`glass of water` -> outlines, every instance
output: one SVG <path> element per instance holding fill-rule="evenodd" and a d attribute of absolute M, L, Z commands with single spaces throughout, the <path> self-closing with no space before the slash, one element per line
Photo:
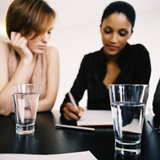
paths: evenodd
<path fill-rule="evenodd" d="M 115 141 L 115 150 L 118 154 L 126 156 L 136 156 L 140 154 L 141 152 L 141 141 L 143 124 L 145 111 L 146 109 L 146 103 L 148 98 L 149 86 L 150 85 L 142 85 L 134 84 L 136 85 L 128 84 L 115 84 L 113 85 L 109 85 L 109 92 L 111 107 L 112 112 L 113 122 Z"/>
<path fill-rule="evenodd" d="M 12 87 L 12 91 L 14 107 L 15 114 L 16 132 L 18 134 L 30 134 L 34 133 L 35 129 L 35 123 L 37 112 L 38 103 L 39 99 L 39 94 L 40 84 L 12 84 L 11 87 Z"/>

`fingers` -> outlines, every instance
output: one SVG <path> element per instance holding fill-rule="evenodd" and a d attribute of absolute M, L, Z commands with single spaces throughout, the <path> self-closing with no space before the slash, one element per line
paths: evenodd
<path fill-rule="evenodd" d="M 72 103 L 67 103 L 65 107 L 63 109 L 63 113 L 64 117 L 68 120 L 77 120 L 82 116 L 84 109 L 79 106 L 78 105 L 79 110 L 78 110 L 74 107 Z"/>
<path fill-rule="evenodd" d="M 83 108 L 79 106 L 78 107 L 79 111 L 78 116 L 81 117 L 82 117 L 82 116 L 84 112 L 84 108 Z"/>
<path fill-rule="evenodd" d="M 24 46 L 25 45 L 26 46 L 27 45 L 27 41 L 25 37 L 24 37 L 19 33 L 15 32 L 11 32 L 11 42 L 12 46 L 18 48 L 16 49 L 21 48 L 21 50 Z"/>
<path fill-rule="evenodd" d="M 27 60 L 28 62 L 32 62 L 31 61 L 33 57 L 31 50 L 29 49 L 27 45 L 28 45 L 28 43 L 27 39 L 23 36 L 22 37 L 21 33 L 15 32 L 11 32 L 11 44 L 18 54 L 20 55 L 21 59 Z"/>
<path fill-rule="evenodd" d="M 18 32 L 11 32 L 11 39 L 12 41 L 15 37 L 17 33 Z"/>
<path fill-rule="evenodd" d="M 76 116 L 74 116 L 76 115 L 70 112 L 67 114 L 64 112 L 63 114 L 66 120 L 71 121 L 72 120 L 76 120 L 76 121 L 80 118 Z"/>

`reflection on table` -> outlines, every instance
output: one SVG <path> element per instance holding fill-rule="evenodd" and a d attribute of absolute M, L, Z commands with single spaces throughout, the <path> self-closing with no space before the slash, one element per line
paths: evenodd
<path fill-rule="evenodd" d="M 56 129 L 55 126 L 56 123 L 66 123 L 60 115 L 59 111 L 53 111 L 53 113 L 51 112 L 38 113 L 37 116 L 35 128 L 35 133 L 32 135 L 17 135 L 15 132 L 15 124 L 14 113 L 7 117 L 3 116 L 0 116 L 0 153 L 14 153 L 37 154 L 55 154 L 76 152 L 81 151 L 85 151 L 89 150 L 98 160 L 127 159 L 116 154 L 114 150 L 114 135 L 112 127 L 96 127 L 95 132 L 86 131 L 80 130 L 68 129 L 66 128 Z M 141 154 L 139 157 L 128 158 L 130 159 L 143 160 L 160 159 L 160 155 L 159 151 L 160 145 L 160 134 L 156 131 L 152 131 L 152 128 L 147 124 L 148 119 L 154 127 L 159 127 L 160 123 L 160 117 L 155 117 L 151 115 L 146 115 L 145 118 L 142 137 Z M 75 122 L 70 122 L 70 125 L 75 125 Z"/>

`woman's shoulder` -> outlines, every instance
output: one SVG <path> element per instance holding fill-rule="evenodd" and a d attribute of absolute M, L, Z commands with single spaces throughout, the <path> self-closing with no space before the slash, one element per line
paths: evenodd
<path fill-rule="evenodd" d="M 95 59 L 99 59 L 99 56 L 100 58 L 103 54 L 102 53 L 102 49 L 92 52 L 89 53 L 84 55 L 83 59 L 88 60 L 86 59 L 90 60 Z"/>
<path fill-rule="evenodd" d="M 127 44 L 126 48 L 127 48 L 124 53 L 128 58 L 128 55 L 131 59 L 131 57 L 134 58 L 138 58 L 142 57 L 143 58 L 147 57 L 148 58 L 149 57 L 149 53 L 145 46 L 139 43 L 137 44 L 131 44 L 133 45 Z"/>
<path fill-rule="evenodd" d="M 142 44 L 138 43 L 136 44 L 131 44 L 133 45 L 127 44 L 127 45 L 130 49 L 137 52 L 138 50 L 138 52 L 141 51 L 147 51 L 146 47 Z"/>
<path fill-rule="evenodd" d="M 125 59 L 127 62 L 127 59 L 129 59 L 133 61 L 134 59 L 138 64 L 138 61 L 143 61 L 145 63 L 150 61 L 150 56 L 148 51 L 144 45 L 140 44 L 135 44 L 131 45 L 127 45 L 130 47 L 126 50 L 125 55 L 126 58 Z"/>
<path fill-rule="evenodd" d="M 47 55 L 52 54 L 58 54 L 58 50 L 56 48 L 52 46 L 48 46 L 46 49 L 46 54 L 49 54 Z"/>
<path fill-rule="evenodd" d="M 49 61 L 53 59 L 51 58 L 57 59 L 59 57 L 59 53 L 57 49 L 56 48 L 52 46 L 48 46 L 46 49 L 45 56 L 46 54 L 46 59 Z"/>
<path fill-rule="evenodd" d="M 1 49 L 9 49 L 9 46 L 10 44 L 0 40 L 0 45 Z"/>
<path fill-rule="evenodd" d="M 101 63 L 102 57 L 103 59 L 101 52 L 102 54 L 101 50 L 96 51 L 92 52 L 91 52 L 87 54 L 84 55 L 81 61 L 81 66 L 86 67 L 91 66 L 89 67 L 94 66 L 95 66 L 100 63 Z"/>
<path fill-rule="evenodd" d="M 9 56 L 10 50 L 10 44 L 2 41 L 0 41 L 0 47 L 1 51 L 0 54 L 1 58 L 2 56 L 6 58 Z"/>
<path fill-rule="evenodd" d="M 93 52 L 91 52 L 85 55 L 83 59 L 86 63 L 90 63 L 89 62 L 93 64 L 94 65 L 96 65 L 104 61 L 104 55 L 105 57 L 103 50 L 103 46 L 101 49 Z"/>

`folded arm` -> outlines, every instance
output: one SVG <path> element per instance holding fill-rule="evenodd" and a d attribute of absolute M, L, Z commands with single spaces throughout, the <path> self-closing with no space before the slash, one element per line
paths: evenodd
<path fill-rule="evenodd" d="M 13 104 L 11 88 L 11 84 L 14 83 L 26 83 L 28 78 L 27 76 L 29 71 L 28 69 L 31 64 L 32 58 L 27 60 L 28 59 L 21 59 L 19 64 L 11 80 L 9 81 L 8 71 L 8 67 L 9 49 L 8 44 L 7 44 L 4 42 L 0 42 L 0 46 L 1 50 L 0 55 L 0 114 L 5 115 L 9 115 L 13 110 Z"/>

